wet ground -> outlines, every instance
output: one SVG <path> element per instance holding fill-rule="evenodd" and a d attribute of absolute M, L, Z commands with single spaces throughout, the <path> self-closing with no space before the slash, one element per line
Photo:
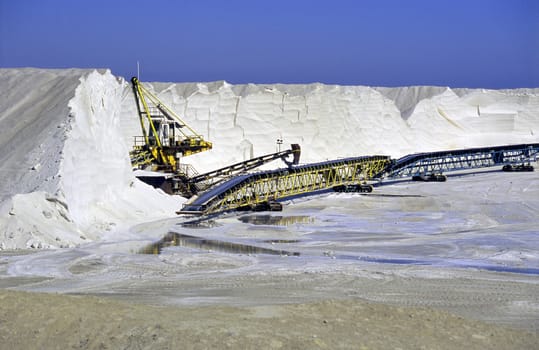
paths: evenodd
<path fill-rule="evenodd" d="M 539 271 L 539 219 L 539 180 L 536 173 L 512 175 L 491 172 L 450 178 L 451 183 L 423 183 L 403 182 L 389 186 L 378 187 L 375 194 L 332 194 L 288 204 L 283 213 L 261 213 L 239 214 L 190 224 L 180 223 L 173 225 L 163 239 L 144 248 L 146 252 L 161 253 L 163 249 L 197 248 L 201 250 L 227 252 L 237 254 L 266 254 L 299 256 L 310 258 L 326 257 L 376 263 L 427 265 L 431 266 L 471 268 L 537 275 Z"/>
<path fill-rule="evenodd" d="M 283 212 L 230 214 L 203 221 L 183 217 L 143 224 L 99 242 L 76 248 L 25 254 L 1 253 L 0 258 L 0 287 L 32 291 L 107 296 L 123 300 L 155 304 L 196 305 L 268 305 L 336 299 L 359 299 L 396 305 L 437 307 L 470 318 L 535 331 L 539 330 L 539 228 L 537 219 L 539 211 L 539 173 L 510 174 L 498 172 L 450 178 L 446 183 L 425 183 L 403 182 L 378 187 L 373 194 L 332 194 L 286 203 Z"/>

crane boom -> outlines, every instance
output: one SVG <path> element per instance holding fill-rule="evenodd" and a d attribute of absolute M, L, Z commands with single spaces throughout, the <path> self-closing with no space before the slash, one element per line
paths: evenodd
<path fill-rule="evenodd" d="M 219 183 L 227 178 L 250 170 L 277 159 L 281 159 L 290 167 L 298 164 L 301 150 L 299 145 L 293 144 L 290 150 L 282 151 L 257 157 L 202 174 L 198 174 L 194 168 L 188 164 L 179 164 L 179 156 L 186 156 L 212 149 L 212 143 L 206 140 L 186 123 L 171 109 L 162 102 L 157 96 L 142 85 L 137 78 L 133 77 L 131 81 L 141 128 L 143 136 L 135 136 L 134 150 L 130 152 L 132 166 L 142 169 L 150 166 L 153 171 L 172 173 L 155 176 L 139 175 L 139 179 L 160 188 L 170 193 L 180 194 L 186 197 L 190 197 Z M 286 160 L 292 154 L 292 161 Z"/>
<path fill-rule="evenodd" d="M 290 149 L 260 156 L 230 165 L 211 171 L 193 176 L 186 179 L 179 178 L 179 180 L 185 182 L 187 189 L 182 193 L 187 197 L 213 186 L 231 177 L 259 167 L 274 160 L 281 159 L 289 167 L 299 164 L 301 149 L 299 144 L 292 144 Z M 287 160 L 288 155 L 292 155 L 292 160 Z"/>
<path fill-rule="evenodd" d="M 151 164 L 160 170 L 168 170 L 174 172 L 178 171 L 179 160 L 179 156 L 187 156 L 212 149 L 212 143 L 206 140 L 186 123 L 154 94 L 144 87 L 135 76 L 131 80 L 143 135 L 141 141 L 135 137 L 135 150 L 130 154 L 134 165 L 147 164 Z"/>

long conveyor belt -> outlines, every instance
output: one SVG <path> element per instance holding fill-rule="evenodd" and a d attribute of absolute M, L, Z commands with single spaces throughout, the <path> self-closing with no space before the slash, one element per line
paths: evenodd
<path fill-rule="evenodd" d="M 366 156 L 341 159 L 280 169 L 241 175 L 235 177 L 212 188 L 189 201 L 179 213 L 200 214 L 230 210 L 272 201 L 282 200 L 290 197 L 327 190 L 340 185 L 354 184 L 370 179 L 388 165 L 390 161 L 389 156 Z"/>
<path fill-rule="evenodd" d="M 475 148 L 434 152 L 411 154 L 394 161 L 378 175 L 378 177 L 391 178 L 400 178 L 455 171 L 488 167 L 502 165 L 521 164 L 525 162 L 532 162 L 537 160 L 539 156 L 539 143 L 510 145 Z"/>
<path fill-rule="evenodd" d="M 187 202 L 179 213 L 190 214 L 205 214 L 237 209 L 262 203 L 281 200 L 300 195 L 313 194 L 332 189 L 342 185 L 351 185 L 374 179 L 390 179 L 487 167 L 520 164 L 536 161 L 539 157 L 539 143 L 499 146 L 413 154 L 405 156 L 397 160 L 393 160 L 388 156 L 368 156 L 347 158 L 280 169 L 240 175 L 209 189 Z"/>

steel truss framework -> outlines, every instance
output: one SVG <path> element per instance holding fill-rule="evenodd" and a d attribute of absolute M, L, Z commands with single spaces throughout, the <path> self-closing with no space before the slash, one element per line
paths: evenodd
<path fill-rule="evenodd" d="M 205 193 L 183 208 L 181 212 L 204 213 L 220 212 L 271 201 L 283 200 L 290 197 L 307 194 L 329 189 L 339 185 L 357 184 L 372 179 L 374 175 L 382 172 L 390 163 L 390 158 L 386 156 L 367 156 L 363 157 L 350 158 L 319 163 L 240 176 L 228 181 Z"/>
<path fill-rule="evenodd" d="M 539 155 L 539 144 L 522 144 L 520 145 L 502 146 L 448 151 L 427 153 L 414 154 L 405 156 L 396 161 L 384 171 L 386 178 L 400 178 L 462 170 L 489 167 L 510 164 L 521 164 L 538 161 Z"/>
<path fill-rule="evenodd" d="M 180 213 L 207 214 L 225 211 L 266 202 L 283 200 L 288 198 L 331 189 L 335 186 L 357 184 L 374 179 L 408 177 L 511 164 L 523 164 L 537 161 L 539 157 L 539 143 L 477 148 L 407 155 L 397 160 L 392 160 L 387 156 L 369 156 L 350 158 L 256 173 L 239 175 L 210 189 L 186 204 Z"/>

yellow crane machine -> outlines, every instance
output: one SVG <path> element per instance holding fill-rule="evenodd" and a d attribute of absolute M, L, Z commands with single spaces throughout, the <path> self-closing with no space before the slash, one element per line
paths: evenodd
<path fill-rule="evenodd" d="M 212 149 L 212 143 L 207 141 L 190 127 L 175 113 L 162 102 L 158 97 L 143 86 L 135 76 L 131 80 L 143 136 L 135 136 L 134 147 L 130 154 L 132 163 L 137 168 L 149 167 L 153 170 L 177 173 L 179 169 L 179 159 L 183 156 L 187 156 Z"/>
<path fill-rule="evenodd" d="M 189 164 L 180 164 L 179 158 L 212 149 L 212 143 L 207 141 L 190 127 L 173 111 L 163 103 L 160 99 L 141 84 L 136 76 L 131 79 L 141 128 L 143 136 L 134 136 L 134 146 L 130 154 L 132 166 L 139 169 L 146 169 L 164 174 L 162 176 L 142 174 L 136 177 L 152 186 L 158 187 L 169 193 L 180 194 L 188 198 L 217 184 L 225 179 L 258 167 L 268 162 L 281 158 L 289 167 L 298 164 L 301 150 L 299 145 L 295 144 L 291 145 L 291 149 L 257 157 L 202 174 L 200 174 Z M 290 161 L 286 160 L 290 155 L 294 159 Z"/>

